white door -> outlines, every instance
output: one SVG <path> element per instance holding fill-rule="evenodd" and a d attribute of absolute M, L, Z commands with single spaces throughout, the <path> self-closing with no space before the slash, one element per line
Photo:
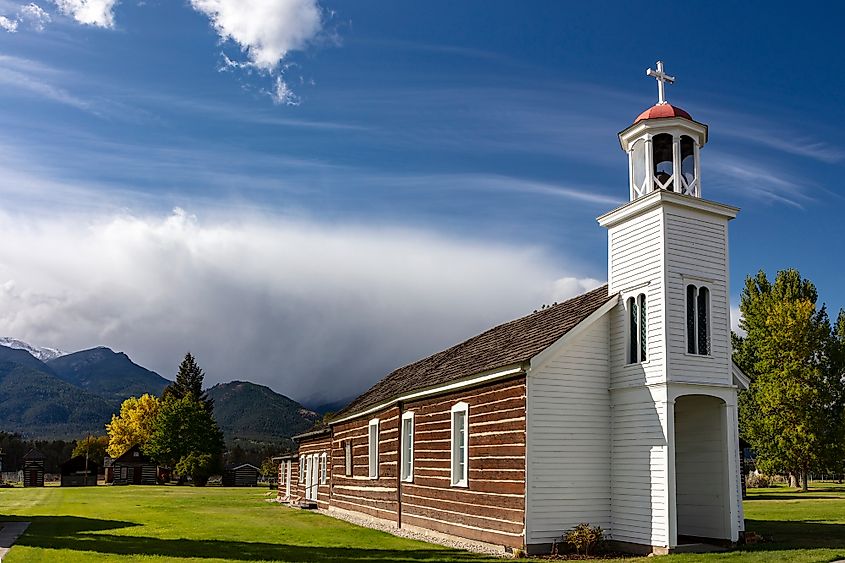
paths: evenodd
<path fill-rule="evenodd" d="M 290 488 L 292 476 L 292 461 L 284 462 L 286 466 L 284 476 L 285 474 L 285 496 L 289 498 L 290 496 Z"/>
<path fill-rule="evenodd" d="M 317 499 L 317 493 L 319 481 L 319 471 L 320 467 L 319 460 L 319 456 L 315 454 L 316 455 L 312 455 L 311 466 L 311 483 L 312 485 L 311 500 L 316 501 Z"/>

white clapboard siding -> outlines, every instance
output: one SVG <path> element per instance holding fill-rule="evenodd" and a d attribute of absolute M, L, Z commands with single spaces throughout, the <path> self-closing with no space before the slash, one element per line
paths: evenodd
<path fill-rule="evenodd" d="M 527 379 L 527 417 L 528 431 L 526 499 L 526 544 L 548 544 L 560 537 L 565 530 L 581 522 L 588 522 L 610 530 L 610 415 L 608 343 L 609 313 L 594 321 L 586 330 L 567 342 L 557 354 L 529 373 Z"/>
<path fill-rule="evenodd" d="M 666 402 L 657 402 L 648 388 L 616 390 L 611 393 L 611 437 L 611 533 L 613 540 L 651 545 L 668 545 L 667 474 L 667 438 L 664 430 L 667 418 Z"/>
<path fill-rule="evenodd" d="M 663 381 L 665 373 L 663 281 L 664 277 L 664 223 L 662 209 L 656 208 L 632 220 L 624 222 L 609 229 L 609 290 L 611 294 L 621 292 L 622 298 L 612 313 L 610 323 L 611 387 L 639 385 Z M 625 299 L 645 292 L 647 300 L 647 345 L 648 361 L 641 364 L 628 364 L 626 360 L 628 320 L 625 310 Z"/>
<path fill-rule="evenodd" d="M 665 215 L 666 229 L 666 256 L 668 320 L 669 380 L 688 383 L 727 384 L 731 383 L 731 371 L 730 314 L 728 292 L 727 219 L 691 209 L 667 208 Z M 710 291 L 711 357 L 704 357 L 687 354 L 686 321 L 686 282 L 707 286 Z"/>

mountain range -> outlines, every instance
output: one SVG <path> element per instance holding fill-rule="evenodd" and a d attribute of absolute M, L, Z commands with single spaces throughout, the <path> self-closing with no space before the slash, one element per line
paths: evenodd
<path fill-rule="evenodd" d="M 158 396 L 171 381 L 135 363 L 124 353 L 101 347 L 69 353 L 49 348 L 41 348 L 13 338 L 0 338 L 0 430 L 19 433 L 26 438 L 51 439 L 74 439 L 90 434 L 103 434 L 107 423 L 126 398 L 148 393 Z M 210 387 L 207 394 L 214 399 L 214 414 L 228 441 L 288 444 L 291 436 L 306 430 L 320 419 L 320 415 L 295 401 L 266 387 L 248 382 L 234 381 Z"/>

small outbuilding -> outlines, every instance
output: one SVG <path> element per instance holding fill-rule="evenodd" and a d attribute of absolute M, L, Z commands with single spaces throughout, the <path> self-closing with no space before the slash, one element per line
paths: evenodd
<path fill-rule="evenodd" d="M 131 448 L 113 461 L 113 485 L 156 485 L 156 480 L 157 466 L 151 459 L 142 452 L 140 446 L 136 445 Z"/>
<path fill-rule="evenodd" d="M 76 486 L 96 486 L 99 472 L 99 465 L 84 455 L 78 455 L 71 458 L 60 465 L 61 479 L 61 486 L 65 487 Z"/>
<path fill-rule="evenodd" d="M 44 487 L 44 468 L 45 460 L 44 455 L 37 450 L 33 448 L 23 458 L 23 481 L 24 487 Z"/>
<path fill-rule="evenodd" d="M 226 466 L 222 478 L 222 485 L 228 487 L 252 487 L 257 486 L 260 469 L 252 464 L 244 463 L 245 464 L 234 465 L 234 464 Z"/>

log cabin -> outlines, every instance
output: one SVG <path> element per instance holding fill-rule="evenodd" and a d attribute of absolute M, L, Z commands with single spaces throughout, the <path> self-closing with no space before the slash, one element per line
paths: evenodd
<path fill-rule="evenodd" d="M 157 484 L 156 478 L 157 472 L 157 466 L 151 459 L 142 452 L 140 446 L 138 445 L 132 447 L 120 456 L 114 459 L 112 465 L 113 478 L 112 485 L 153 485 Z"/>
<path fill-rule="evenodd" d="M 738 541 L 744 528 L 737 426 L 737 391 L 749 383 L 731 359 L 728 269 L 728 225 L 739 209 L 702 198 L 700 151 L 708 140 L 708 127 L 663 99 L 661 86 L 661 99 L 618 135 L 628 159 L 629 201 L 596 219 L 608 232 L 608 284 L 496 327 L 445 350 L 395 370 L 335 415 L 324 429 L 299 436 L 299 496 L 334 515 L 380 526 L 413 530 L 435 538 L 458 538 L 507 551 L 547 552 L 564 531 L 582 522 L 601 526 L 616 548 L 643 553 L 667 553 Z M 655 76 L 666 76 L 660 63 Z"/>
<path fill-rule="evenodd" d="M 222 477 L 222 486 L 227 487 L 257 487 L 260 469 L 254 465 L 247 463 L 241 464 L 230 464 L 225 467 Z"/>
<path fill-rule="evenodd" d="M 85 455 L 77 455 L 67 460 L 60 465 L 61 483 L 61 487 L 82 486 L 96 486 L 98 481 L 99 465 Z"/>
<path fill-rule="evenodd" d="M 43 487 L 45 474 L 45 458 L 43 454 L 33 447 L 23 458 L 23 487 Z"/>

